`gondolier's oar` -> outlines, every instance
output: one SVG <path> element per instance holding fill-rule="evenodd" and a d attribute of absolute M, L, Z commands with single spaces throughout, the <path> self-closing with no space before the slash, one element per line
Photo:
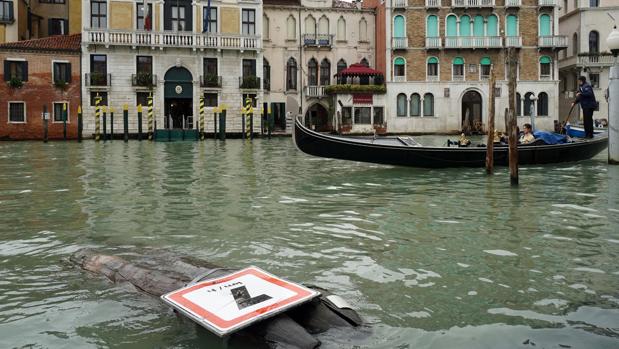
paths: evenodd
<path fill-rule="evenodd" d="M 567 117 L 562 126 L 562 131 L 564 131 L 563 130 L 569 121 L 571 117 L 571 115 L 575 105 L 575 103 L 573 103 L 571 107 Z"/>

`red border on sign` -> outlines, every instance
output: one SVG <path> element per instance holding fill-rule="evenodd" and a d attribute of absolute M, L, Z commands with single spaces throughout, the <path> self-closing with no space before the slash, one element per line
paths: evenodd
<path fill-rule="evenodd" d="M 284 306 L 311 295 L 310 291 L 269 275 L 255 268 L 249 268 L 222 278 L 200 283 L 167 296 L 169 300 L 173 301 L 188 310 L 210 322 L 222 329 L 229 329 L 245 321 Z M 296 295 L 259 309 L 231 320 L 225 320 L 210 312 L 184 297 L 184 295 L 199 289 L 226 282 L 245 275 L 252 275 L 296 293 Z"/>

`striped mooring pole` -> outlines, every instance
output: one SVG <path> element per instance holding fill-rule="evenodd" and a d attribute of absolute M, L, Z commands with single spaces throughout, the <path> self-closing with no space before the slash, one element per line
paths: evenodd
<path fill-rule="evenodd" d="M 81 105 L 78 106 L 77 125 L 77 138 L 78 142 L 82 142 L 83 124 L 82 114 L 82 110 Z"/>
<path fill-rule="evenodd" d="M 153 134 L 154 130 L 153 125 L 153 101 L 152 92 L 149 96 L 148 101 L 148 138 L 151 142 L 153 139 Z"/>
<path fill-rule="evenodd" d="M 101 97 L 97 94 L 95 98 L 95 141 L 100 141 L 100 116 L 101 110 L 99 105 L 101 101 Z"/>
<path fill-rule="evenodd" d="M 248 97 L 247 99 L 246 97 L 245 114 L 245 134 L 246 132 L 245 138 L 249 139 L 251 136 L 251 125 L 252 127 L 250 120 L 252 112 L 253 114 L 252 99 Z"/>
<path fill-rule="evenodd" d="M 200 139 L 202 142 L 205 138 L 205 132 L 204 105 L 204 98 L 202 95 L 200 98 L 200 127 L 199 125 L 200 131 Z"/>

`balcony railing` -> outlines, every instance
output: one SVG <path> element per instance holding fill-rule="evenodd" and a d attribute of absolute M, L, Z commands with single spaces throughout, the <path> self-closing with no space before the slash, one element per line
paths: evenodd
<path fill-rule="evenodd" d="M 393 80 L 395 81 L 393 82 L 406 82 L 406 76 L 394 76 Z"/>
<path fill-rule="evenodd" d="M 505 7 L 518 7 L 522 6 L 522 0 L 505 0 Z"/>
<path fill-rule="evenodd" d="M 502 38 L 498 36 L 490 36 L 478 37 L 470 36 L 466 37 L 462 36 L 460 37 L 445 37 L 445 48 L 458 48 L 456 49 L 465 48 L 499 48 L 503 47 L 502 42 Z"/>
<path fill-rule="evenodd" d="M 538 39 L 538 46 L 544 48 L 567 48 L 568 44 L 568 40 L 567 36 L 540 36 Z"/>
<path fill-rule="evenodd" d="M 392 48 L 395 49 L 407 49 L 408 45 L 408 41 L 407 37 L 393 37 L 392 40 Z"/>
<path fill-rule="evenodd" d="M 304 34 L 303 36 L 303 40 L 304 46 L 325 46 L 329 47 L 332 45 L 333 39 L 333 35 L 327 34 Z"/>
<path fill-rule="evenodd" d="M 427 75 L 426 80 L 427 81 L 439 81 L 440 79 L 438 75 Z"/>
<path fill-rule="evenodd" d="M 429 49 L 437 49 L 442 47 L 442 39 L 439 37 L 426 37 L 426 48 Z"/>
<path fill-rule="evenodd" d="M 494 7 L 495 5 L 495 0 L 452 0 L 452 7 Z"/>
<path fill-rule="evenodd" d="M 465 76 L 463 75 L 452 75 L 452 81 L 465 81 Z"/>
<path fill-rule="evenodd" d="M 428 8 L 437 8 L 441 7 L 441 0 L 425 0 L 425 7 Z"/>
<path fill-rule="evenodd" d="M 578 57 L 578 65 L 587 66 L 611 66 L 615 63 L 615 58 L 611 55 L 607 54 L 579 54 Z"/>
<path fill-rule="evenodd" d="M 153 74 L 145 73 L 139 73 L 137 74 L 132 74 L 132 86 L 137 87 L 152 87 L 157 85 L 157 76 Z"/>
<path fill-rule="evenodd" d="M 406 8 L 408 4 L 407 5 L 407 0 L 392 0 L 392 8 Z"/>
<path fill-rule="evenodd" d="M 259 77 L 251 76 L 246 76 L 244 77 L 239 77 L 239 88 L 244 89 L 260 89 L 261 87 L 260 79 Z"/>
<path fill-rule="evenodd" d="M 558 5 L 557 2 L 559 1 L 555 0 L 538 0 L 538 6 L 543 7 L 554 7 Z"/>
<path fill-rule="evenodd" d="M 86 44 L 97 44 L 109 46 L 113 45 L 120 46 L 132 46 L 159 47 L 192 48 L 196 49 L 207 48 L 249 50 L 257 50 L 261 48 L 261 41 L 259 36 L 223 34 L 213 33 L 203 33 L 156 31 L 126 31 L 102 29 L 85 29 L 85 37 L 84 39 Z"/>
<path fill-rule="evenodd" d="M 91 87 L 106 87 L 111 86 L 111 74 L 106 74 L 94 72 L 92 73 L 86 73 L 85 76 L 85 82 L 86 86 Z"/>
<path fill-rule="evenodd" d="M 325 96 L 325 86 L 306 86 L 306 88 L 305 95 L 309 98 L 317 98 Z"/>
<path fill-rule="evenodd" d="M 520 36 L 509 36 L 505 37 L 505 47 L 514 47 L 518 48 L 522 47 L 522 37 Z"/>
<path fill-rule="evenodd" d="M 201 75 L 200 78 L 200 86 L 203 87 L 217 88 L 221 88 L 222 84 L 222 78 L 221 76 L 209 75 Z"/>

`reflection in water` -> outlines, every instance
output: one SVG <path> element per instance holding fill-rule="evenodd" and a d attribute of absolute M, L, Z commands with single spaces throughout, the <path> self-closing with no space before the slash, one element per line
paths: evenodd
<path fill-rule="evenodd" d="M 158 249 L 191 255 L 236 268 L 253 264 L 280 275 L 333 290 L 358 308 L 371 325 L 352 333 L 329 332 L 321 336 L 325 348 L 413 348 L 478 347 L 507 348 L 535 344 L 539 347 L 619 347 L 619 269 L 615 263 L 619 254 L 619 167 L 606 167 L 604 155 L 584 163 L 521 168 L 521 188 L 509 188 L 507 170 L 499 168 L 494 176 L 486 177 L 482 169 L 430 170 L 391 167 L 315 158 L 299 153 L 288 138 L 271 140 L 154 144 L 146 142 L 77 143 L 0 143 L 0 342 L 2 347 L 40 346 L 45 347 L 226 347 L 219 340 L 172 316 L 169 310 L 157 300 L 70 267 L 65 258 L 74 251 L 87 246 L 129 258 Z M 440 139 L 427 139 L 423 142 L 441 144 Z"/>

